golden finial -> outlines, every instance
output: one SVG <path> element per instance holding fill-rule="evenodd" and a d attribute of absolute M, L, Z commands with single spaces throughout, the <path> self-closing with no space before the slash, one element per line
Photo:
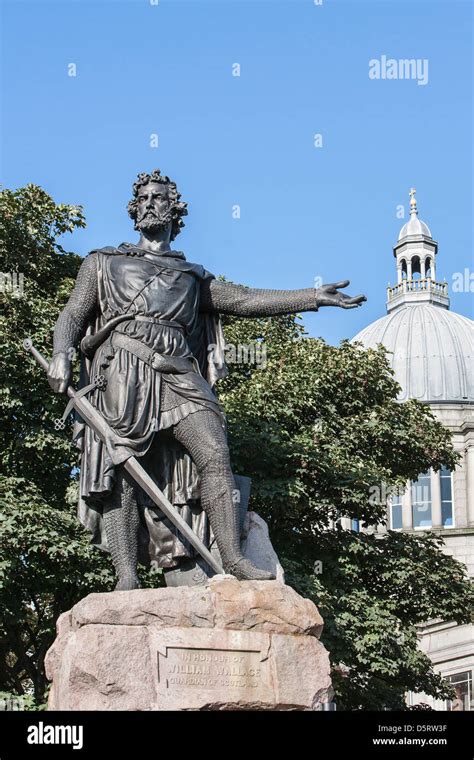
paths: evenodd
<path fill-rule="evenodd" d="M 412 187 L 409 192 L 410 198 L 410 214 L 418 215 L 416 196 L 415 198 L 416 193 L 416 189 Z"/>

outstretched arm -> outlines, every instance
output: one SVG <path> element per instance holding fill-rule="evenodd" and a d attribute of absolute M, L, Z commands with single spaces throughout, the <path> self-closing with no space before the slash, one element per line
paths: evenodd
<path fill-rule="evenodd" d="M 293 290 L 253 289 L 219 280 L 213 279 L 203 281 L 201 288 L 201 300 L 200 307 L 201 311 L 216 312 L 245 317 L 262 317 L 308 311 L 317 311 L 319 307 L 332 305 L 344 308 L 356 308 L 367 298 L 362 295 L 351 297 L 338 292 L 339 288 L 346 287 L 350 282 L 346 280 L 335 284 L 325 285 L 318 289 L 312 288 Z"/>
<path fill-rule="evenodd" d="M 58 318 L 54 332 L 54 341 L 53 358 L 48 371 L 48 381 L 55 392 L 64 393 L 70 381 L 73 350 L 84 335 L 88 324 L 96 312 L 98 301 L 97 268 L 96 255 L 90 255 L 83 262 L 78 273 L 74 289 L 65 307 Z"/>

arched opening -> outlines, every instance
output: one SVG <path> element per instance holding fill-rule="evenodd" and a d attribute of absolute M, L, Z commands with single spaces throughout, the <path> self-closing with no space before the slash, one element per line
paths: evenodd
<path fill-rule="evenodd" d="M 402 259 L 400 263 L 401 267 L 401 273 L 402 279 L 406 279 L 407 277 L 407 264 L 405 259 Z"/>
<path fill-rule="evenodd" d="M 420 279 L 421 277 L 421 266 L 420 257 L 415 255 L 412 259 L 412 279 Z"/>
<path fill-rule="evenodd" d="M 432 261 L 431 257 L 428 256 L 425 261 L 425 277 L 428 278 L 432 278 Z"/>

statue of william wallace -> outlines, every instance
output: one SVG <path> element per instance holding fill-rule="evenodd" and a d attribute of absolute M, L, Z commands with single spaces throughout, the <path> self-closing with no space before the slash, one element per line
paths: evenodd
<path fill-rule="evenodd" d="M 240 546 L 239 504 L 235 498 L 236 484 L 230 462 L 224 415 L 214 391 L 215 382 L 225 374 L 223 337 L 219 314 L 258 317 L 317 310 L 320 306 L 358 307 L 366 297 L 350 297 L 339 292 L 348 282 L 298 290 L 252 289 L 221 281 L 199 264 L 188 263 L 183 253 L 170 247 L 182 228 L 187 209 L 174 182 L 156 170 L 138 175 L 127 210 L 141 236 L 136 244 L 127 243 L 91 251 L 81 266 L 71 297 L 58 319 L 54 333 L 54 353 L 48 372 L 50 386 L 62 394 L 70 383 L 72 351 L 81 343 L 81 386 L 88 386 L 91 377 L 105 375 L 105 388 L 95 387 L 88 398 L 113 431 L 107 441 L 101 441 L 89 426 L 75 422 L 75 438 L 82 451 L 78 515 L 82 523 L 92 534 L 92 543 L 110 552 L 118 578 L 116 589 L 127 590 L 138 588 L 137 562 L 171 569 L 193 554 L 192 548 L 125 470 L 124 462 L 136 456 L 174 507 L 207 547 L 215 540 L 225 572 L 243 579 L 267 580 L 274 577 L 242 556 Z"/>

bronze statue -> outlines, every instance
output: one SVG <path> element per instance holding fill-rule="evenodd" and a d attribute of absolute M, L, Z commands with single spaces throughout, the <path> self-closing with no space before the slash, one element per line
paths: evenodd
<path fill-rule="evenodd" d="M 85 387 L 93 376 L 104 375 L 107 385 L 92 389 L 89 399 L 114 432 L 105 442 L 78 418 L 74 436 L 82 450 L 80 483 L 79 520 L 92 532 L 92 543 L 110 552 L 118 578 L 117 589 L 138 589 L 137 562 L 152 563 L 170 569 L 194 554 L 192 548 L 123 467 L 129 457 L 137 457 L 173 506 L 207 546 L 215 539 L 225 571 L 241 579 L 270 579 L 273 575 L 254 566 L 240 551 L 239 507 L 235 497 L 236 482 L 231 469 L 223 412 L 213 389 L 217 380 L 226 372 L 222 359 L 224 344 L 219 314 L 254 317 L 318 310 L 320 306 L 359 307 L 366 296 L 350 297 L 339 292 L 349 281 L 299 290 L 252 289 L 220 281 L 200 265 L 187 262 L 184 255 L 170 246 L 181 230 L 187 209 L 173 181 L 156 170 L 138 175 L 127 210 L 141 236 L 136 244 L 125 243 L 92 251 L 82 263 L 73 292 L 56 325 L 54 335 L 54 353 L 48 372 L 50 386 L 63 394 L 71 379 L 71 355 L 81 341 L 81 385 Z"/>

